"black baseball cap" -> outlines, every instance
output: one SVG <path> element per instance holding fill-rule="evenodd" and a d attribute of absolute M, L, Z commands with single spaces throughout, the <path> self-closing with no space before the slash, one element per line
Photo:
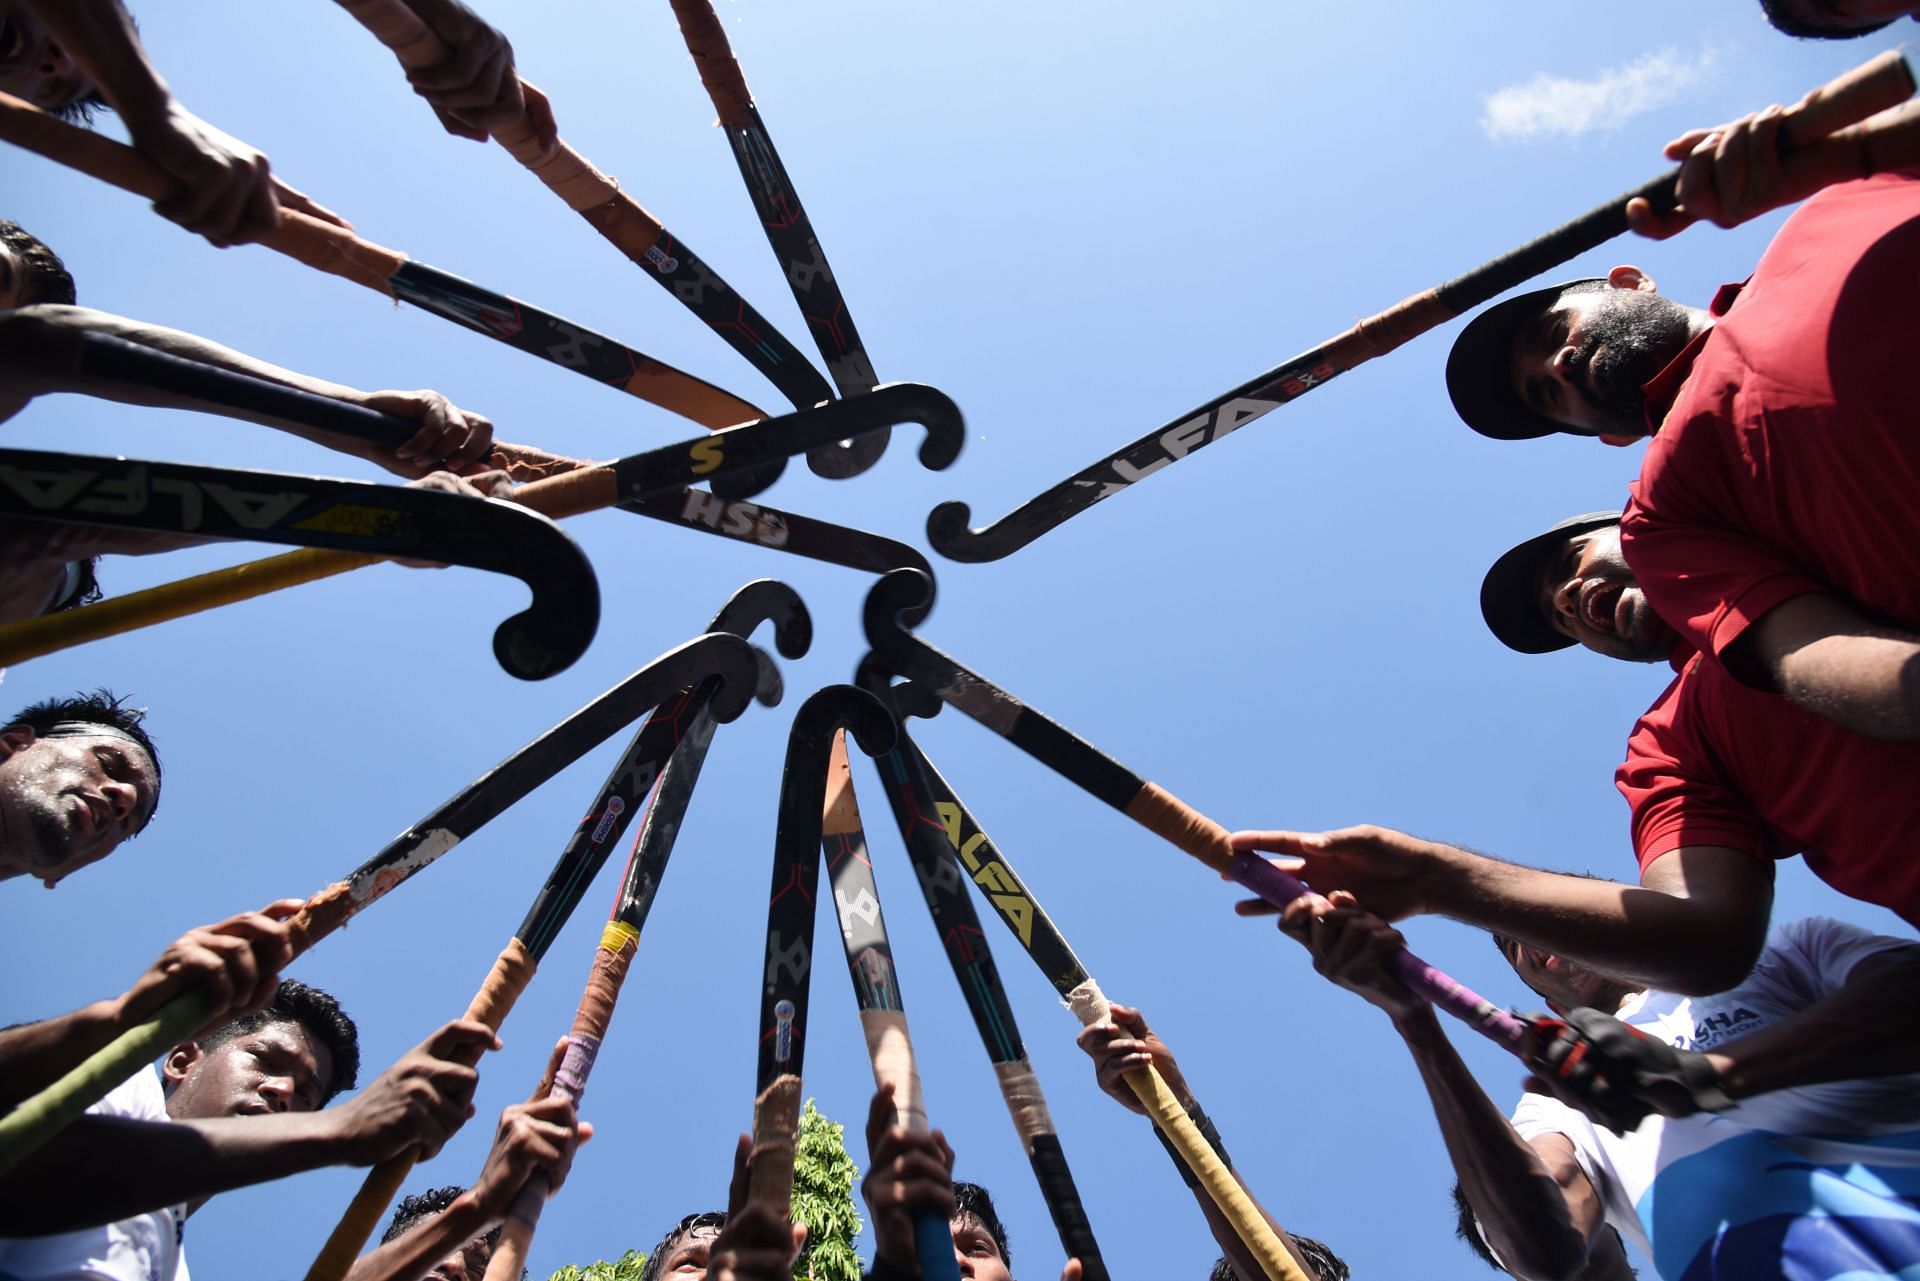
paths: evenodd
<path fill-rule="evenodd" d="M 1448 391 L 1458 415 L 1481 435 L 1503 440 L 1531 439 L 1571 429 L 1534 410 L 1514 393 L 1510 371 L 1513 343 L 1522 326 L 1552 306 L 1562 292 L 1576 285 L 1606 284 L 1605 278 L 1580 278 L 1513 297 L 1484 310 L 1464 328 L 1451 349 L 1446 370 Z"/>
<path fill-rule="evenodd" d="M 1540 607 L 1538 591 L 1541 573 L 1562 545 L 1572 536 L 1620 523 L 1620 511 L 1590 513 L 1562 520 L 1548 530 L 1513 547 L 1495 561 L 1482 582 L 1480 600 L 1484 620 L 1495 636 L 1511 649 L 1528 654 L 1549 653 L 1576 643 L 1552 627 Z"/>

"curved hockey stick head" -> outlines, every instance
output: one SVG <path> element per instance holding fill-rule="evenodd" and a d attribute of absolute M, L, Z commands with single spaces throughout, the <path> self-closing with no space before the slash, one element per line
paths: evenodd
<path fill-rule="evenodd" d="M 863 608 L 864 630 L 877 662 L 898 675 L 918 675 L 915 662 L 923 657 L 923 647 L 910 630 L 909 617 L 923 617 L 931 605 L 934 590 L 931 578 L 913 569 L 902 568 L 891 571 L 882 577 L 869 592 Z"/>
<path fill-rule="evenodd" d="M 868 756 L 880 756 L 893 748 L 897 739 L 895 718 L 874 695 L 850 684 L 826 685 L 810 696 L 797 711 L 789 737 L 788 768 L 804 760 L 818 760 L 823 773 L 834 733 L 843 729 L 851 733 L 860 747 Z M 819 799 L 816 788 L 815 809 Z"/>
<path fill-rule="evenodd" d="M 970 527 L 971 509 L 967 502 L 949 501 L 938 505 L 930 511 L 925 525 L 929 543 L 937 553 L 949 559 L 965 563 L 979 563 L 1000 559 L 1023 547 L 1031 538 L 1014 541 L 1006 536 L 998 523 L 977 529 Z"/>
<path fill-rule="evenodd" d="M 888 383 L 852 400 L 830 401 L 806 410 L 718 432 L 695 445 L 694 453 L 702 462 L 687 480 L 707 479 L 714 494 L 730 501 L 753 496 L 768 486 L 783 471 L 784 458 L 815 447 L 868 435 L 902 423 L 920 423 L 928 434 L 918 454 L 921 465 L 931 470 L 944 470 L 958 457 L 965 438 L 964 418 L 956 404 L 942 392 L 924 383 Z M 770 458 L 782 467 L 768 467 Z"/>
<path fill-rule="evenodd" d="M 771 656 L 758 646 L 753 646 L 757 672 L 754 698 L 760 705 L 770 708 L 778 706 L 784 695 L 784 681 Z"/>
<path fill-rule="evenodd" d="M 873 694 L 893 713 L 903 729 L 905 718 L 932 719 L 945 705 L 939 697 L 917 682 L 903 680 L 896 684 L 893 675 L 875 653 L 871 652 L 863 656 L 856 668 L 855 684 Z"/>
<path fill-rule="evenodd" d="M 748 582 L 735 592 L 712 621 L 709 631 L 729 632 L 743 637 L 749 635 L 764 621 L 774 625 L 776 647 L 783 656 L 795 660 L 809 652 L 813 635 L 812 622 L 805 603 L 794 589 L 780 580 L 766 578 Z"/>
<path fill-rule="evenodd" d="M 538 561 L 522 561 L 527 572 L 519 574 L 534 594 L 529 608 L 504 620 L 494 632 L 493 649 L 497 660 L 510 675 L 529 680 L 545 679 L 567 668 L 583 654 L 598 629 L 600 599 L 596 576 L 582 549 L 556 525 L 502 500 L 485 499 L 532 517 L 552 527 L 542 532 L 545 553 Z"/>
<path fill-rule="evenodd" d="M 733 632 L 707 632 L 654 664 L 654 670 L 669 689 L 690 689 L 706 678 L 715 678 L 721 683 L 710 699 L 709 710 L 716 721 L 723 724 L 737 719 L 753 699 L 760 682 L 759 657 L 755 648 Z"/>
<path fill-rule="evenodd" d="M 806 457 L 809 469 L 817 476 L 827 479 L 846 479 L 859 475 L 871 468 L 884 453 L 890 441 L 890 429 L 883 429 L 869 435 L 818 447 L 808 452 Z"/>

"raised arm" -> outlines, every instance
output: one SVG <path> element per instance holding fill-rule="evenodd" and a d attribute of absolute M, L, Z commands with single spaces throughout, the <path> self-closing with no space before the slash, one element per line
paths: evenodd
<path fill-rule="evenodd" d="M 1310 894 L 1288 905 L 1280 928 L 1309 949 L 1316 971 L 1386 1012 L 1416 1061 L 1461 1186 L 1493 1249 L 1513 1274 L 1531 1281 L 1567 1281 L 1581 1275 L 1603 1222 L 1602 1206 L 1564 1134 L 1544 1134 L 1531 1141 L 1522 1138 L 1476 1082 L 1444 1034 L 1431 1007 L 1404 987 L 1391 971 L 1388 958 L 1406 943 L 1382 918 L 1361 909 L 1350 894 L 1336 893 L 1331 900 Z"/>
<path fill-rule="evenodd" d="M 1236 833 L 1235 849 L 1264 851 L 1299 859 L 1298 874 L 1318 891 L 1350 890 L 1367 909 L 1391 921 L 1418 914 L 1437 914 L 1489 929 L 1616 976 L 1668 991 L 1704 995 L 1725 990 L 1747 974 L 1763 945 L 1771 904 L 1771 866 L 1741 851 L 1711 846 L 1685 847 L 1664 855 L 1645 868 L 1640 888 L 1549 872 L 1382 828 L 1365 826 L 1320 833 L 1273 831 Z M 1271 914 L 1271 906 L 1243 903 L 1243 915 Z"/>
<path fill-rule="evenodd" d="M 1920 741 L 1920 635 L 1870 621 L 1848 602 L 1832 595 L 1808 594 L 1790 598 L 1764 615 L 1738 643 L 1731 661 L 1749 660 L 1783 696 L 1805 709 L 1870 738 L 1905 742 Z"/>

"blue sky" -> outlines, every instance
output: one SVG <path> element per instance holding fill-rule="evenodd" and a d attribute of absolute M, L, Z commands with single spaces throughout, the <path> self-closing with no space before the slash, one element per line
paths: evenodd
<path fill-rule="evenodd" d="M 905 435 L 869 475 L 830 484 L 793 465 L 767 502 L 916 542 L 934 503 L 964 497 L 983 521 L 1230 386 L 1659 172 L 1664 139 L 1803 92 L 1895 41 L 1809 46 L 1772 34 L 1752 0 L 1564 6 L 722 2 L 722 16 L 883 378 L 933 382 L 966 410 L 968 449 L 947 474 L 922 472 Z M 943 563 L 930 639 L 1231 827 L 1387 824 L 1544 865 L 1632 876 L 1625 809 L 1609 781 L 1627 729 L 1667 676 L 1577 652 L 1524 660 L 1486 635 L 1473 599 L 1493 555 L 1562 516 L 1622 502 L 1639 454 L 1570 440 L 1502 446 L 1458 424 L 1440 386 L 1451 325 L 1288 406 L 995 565 Z M 55 894 L 9 885 L 0 1020 L 45 1016 L 116 991 L 184 928 L 327 884 L 536 732 L 698 628 L 742 581 L 781 576 L 813 607 L 819 641 L 787 674 L 789 702 L 721 729 L 584 1108 L 601 1130 L 541 1224 L 533 1273 L 650 1244 L 675 1217 L 723 1202 L 732 1135 L 749 1123 L 764 894 L 785 730 L 800 695 L 852 671 L 865 577 L 609 512 L 570 523 L 601 575 L 601 633 L 570 672 L 526 685 L 496 667 L 488 637 L 524 594 L 506 579 L 381 567 L 14 668 L 0 702 L 105 682 L 149 705 L 168 768 L 166 807 L 148 835 Z M 1451 1235 L 1448 1165 L 1411 1066 L 1383 1016 L 1318 979 L 1294 945 L 1229 913 L 1234 894 L 1196 865 L 951 712 L 919 736 L 1115 999 L 1139 1005 L 1172 1044 L 1254 1190 L 1285 1223 L 1331 1243 L 1363 1277 L 1483 1275 Z M 200 4 L 142 9 L 149 47 L 187 106 L 270 154 L 276 170 L 383 244 L 581 321 L 772 407 L 773 389 L 502 153 L 444 136 L 385 52 L 333 5 Z M 85 303 L 203 333 L 282 364 L 361 387 L 432 387 L 494 418 L 502 437 L 604 458 L 694 435 L 662 412 L 255 247 L 216 252 L 122 195 L 11 151 L 0 156 L 4 210 L 66 255 Z M 553 101 L 564 133 L 804 346 L 806 339 L 666 5 L 487 3 Z M 463 1008 L 612 762 L 610 744 L 297 964 L 360 1019 L 368 1076 Z M 1121 1277 L 1203 1277 L 1215 1249 L 1147 1126 L 1095 1091 L 1069 1015 L 1010 940 L 993 942 L 1105 1254 Z M 959 1151 L 959 1173 L 997 1191 L 1026 1281 L 1057 1277 L 1060 1252 L 866 766 L 855 765 L 932 1113 Z M 16 444 L 362 477 L 364 465 L 248 424 L 53 397 L 7 424 Z M 470 1180 L 499 1107 L 525 1094 L 570 1019 L 615 879 L 609 872 L 559 939 L 484 1071 L 478 1120 L 409 1186 Z M 203 1277 L 300 1273 L 360 1178 L 326 1171 L 218 1199 L 191 1221 L 191 1259 Z M 1683 302 L 1746 274 L 1780 216 L 1741 229 L 1603 247 L 1563 275 L 1637 262 Z M 857 1132 L 871 1088 L 852 1000 L 829 952 L 817 975 L 808 1091 Z M 1523 1009 L 1530 998 L 1471 930 L 1423 919 L 1407 931 L 1423 956 Z M 1899 933 L 1892 915 L 1838 898 L 1793 863 L 1781 867 L 1777 914 L 1829 913 Z M 114 594 L 262 553 L 228 546 L 104 568 Z M 1457 1040 L 1497 1099 L 1517 1097 L 1519 1065 L 1463 1034 Z"/>

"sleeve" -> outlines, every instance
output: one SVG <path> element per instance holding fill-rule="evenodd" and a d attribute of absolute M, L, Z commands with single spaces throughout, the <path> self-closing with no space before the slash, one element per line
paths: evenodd
<path fill-rule="evenodd" d="M 1766 826 L 1743 795 L 1719 772 L 1712 755 L 1686 725 L 1687 686 L 1694 673 L 1691 663 L 1636 725 L 1628 740 L 1626 758 L 1616 771 L 1615 785 L 1629 805 L 1631 832 L 1636 858 L 1642 872 L 1659 857 L 1685 846 L 1710 845 L 1735 849 L 1767 862 L 1774 857 Z"/>
<path fill-rule="evenodd" d="M 1868 930 L 1828 917 L 1807 917 L 1775 928 L 1754 978 L 1779 986 L 1808 1004 L 1830 997 L 1846 985 L 1854 969 L 1868 958 L 1889 951 L 1920 946 L 1909 940 L 1874 934 Z"/>
<path fill-rule="evenodd" d="M 165 1097 L 157 1071 L 148 1067 L 123 1082 L 87 1110 L 92 1115 L 143 1121 L 164 1121 L 169 1119 L 165 1106 Z"/>
<path fill-rule="evenodd" d="M 1509 1120 L 1520 1137 L 1528 1141 L 1546 1134 L 1558 1133 L 1566 1137 L 1574 1149 L 1577 1162 L 1604 1204 L 1610 1204 L 1614 1181 L 1605 1159 L 1598 1135 L 1591 1121 L 1559 1101 L 1535 1092 L 1526 1092 Z"/>

